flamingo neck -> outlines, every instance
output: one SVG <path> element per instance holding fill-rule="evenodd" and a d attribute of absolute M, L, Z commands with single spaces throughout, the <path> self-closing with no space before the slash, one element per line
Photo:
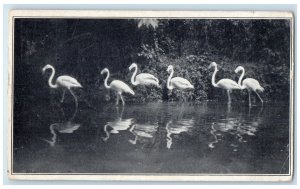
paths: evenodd
<path fill-rule="evenodd" d="M 137 83 L 135 78 L 137 73 L 137 66 L 134 66 L 135 71 L 134 72 L 131 78 L 131 82 L 133 85 L 137 85 L 139 83 Z"/>
<path fill-rule="evenodd" d="M 169 77 L 168 76 L 167 84 L 167 88 L 171 90 L 172 88 L 172 86 L 170 84 L 171 79 L 174 73 L 173 67 L 171 70 L 171 73 Z"/>
<path fill-rule="evenodd" d="M 238 84 L 243 90 L 242 82 L 242 78 L 243 79 L 245 72 L 243 67 L 242 72 L 242 73 L 239 79 Z"/>
<path fill-rule="evenodd" d="M 52 83 L 53 78 L 55 74 L 55 69 L 51 66 L 50 68 L 52 71 L 51 75 L 48 81 L 49 86 L 52 88 L 57 88 L 58 87 L 57 83 L 53 84 Z"/>
<path fill-rule="evenodd" d="M 110 75 L 109 71 L 107 71 L 107 75 L 104 82 L 105 88 L 110 89 L 111 88 L 107 83 L 108 79 Z"/>
<path fill-rule="evenodd" d="M 218 86 L 215 81 L 215 77 L 217 72 L 218 72 L 217 68 L 216 66 L 213 74 L 212 77 L 212 84 L 214 87 L 218 87 Z"/>

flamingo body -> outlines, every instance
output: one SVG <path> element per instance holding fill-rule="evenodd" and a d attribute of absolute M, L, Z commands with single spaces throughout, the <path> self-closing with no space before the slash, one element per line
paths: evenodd
<path fill-rule="evenodd" d="M 69 76 L 63 75 L 64 76 L 59 76 L 56 81 L 56 82 L 59 86 L 64 87 L 68 89 L 75 88 L 82 88 L 82 86 L 76 79 Z"/>
<path fill-rule="evenodd" d="M 234 81 L 230 79 L 222 79 L 217 82 L 217 87 L 220 88 L 227 90 L 240 89 L 240 86 Z"/>
<path fill-rule="evenodd" d="M 171 72 L 168 78 L 167 83 L 167 88 L 170 90 L 176 89 L 175 88 L 183 91 L 184 90 L 190 89 L 194 89 L 194 87 L 187 79 L 180 77 L 176 77 L 172 78 L 173 74 L 174 74 L 174 70 L 172 65 L 169 65 L 167 69 L 167 72 Z"/>
<path fill-rule="evenodd" d="M 52 81 L 55 74 L 55 70 L 53 66 L 48 64 L 47 65 L 43 67 L 42 72 L 43 70 L 43 74 L 47 69 L 51 69 L 52 71 L 52 73 L 48 81 L 48 83 L 51 88 L 55 88 L 60 87 L 68 89 L 75 88 L 82 88 L 82 85 L 74 78 L 70 76 L 65 75 L 61 76 L 59 76 L 56 80 L 55 84 L 53 86 Z"/>
<path fill-rule="evenodd" d="M 110 83 L 110 88 L 118 93 L 128 93 L 134 95 L 135 95 L 134 91 L 125 83 L 123 81 L 117 80 L 115 80 Z"/>
<path fill-rule="evenodd" d="M 168 72 L 171 72 L 167 82 L 167 87 L 169 90 L 173 90 L 175 88 L 182 90 L 189 89 L 194 89 L 194 87 L 188 80 L 181 77 L 176 77 L 172 78 L 173 74 L 174 74 L 174 70 L 172 65 L 169 65 L 167 69 Z"/>
<path fill-rule="evenodd" d="M 214 87 L 221 88 L 227 90 L 228 100 L 228 104 L 231 104 L 230 92 L 235 89 L 241 89 L 240 85 L 234 81 L 230 79 L 225 78 L 220 80 L 216 83 L 215 80 L 216 73 L 218 72 L 217 64 L 214 62 L 212 62 L 209 66 L 209 70 L 212 67 L 214 67 L 214 72 L 212 76 L 212 84 Z"/>
<path fill-rule="evenodd" d="M 256 79 L 250 78 L 246 78 L 248 79 L 244 79 L 242 83 L 242 87 L 241 85 L 242 88 L 250 89 L 252 91 L 256 91 L 263 92 L 264 90 L 264 89 L 259 83 Z"/>
<path fill-rule="evenodd" d="M 77 112 L 78 104 L 76 95 L 73 93 L 72 88 L 82 88 L 82 85 L 74 78 L 70 76 L 65 75 L 57 77 L 55 84 L 52 84 L 52 81 L 55 74 L 55 70 L 53 66 L 48 64 L 47 65 L 43 67 L 42 72 L 43 70 L 43 74 L 47 69 L 51 69 L 52 71 L 52 73 L 48 81 L 49 86 L 52 88 L 58 88 L 58 87 L 63 89 L 63 93 L 61 101 L 61 103 L 64 101 L 65 91 L 67 88 L 72 95 L 74 97 L 75 103 L 76 108 L 74 113 L 71 119 L 72 120 L 75 116 Z"/>
<path fill-rule="evenodd" d="M 251 91 L 255 92 L 259 98 L 262 104 L 263 104 L 263 101 L 259 94 L 258 95 L 257 91 L 262 92 L 264 91 L 264 89 L 256 79 L 250 78 L 245 79 L 242 81 L 243 78 L 245 73 L 244 67 L 240 66 L 238 66 L 235 71 L 237 73 L 241 71 L 242 71 L 242 73 L 239 79 L 238 83 L 242 90 L 245 89 L 249 90 L 248 91 L 249 99 L 249 106 L 251 106 Z"/>
<path fill-rule="evenodd" d="M 131 83 L 136 86 L 137 85 L 143 85 L 145 86 L 154 85 L 158 87 L 160 87 L 159 85 L 159 81 L 154 75 L 147 73 L 141 73 L 137 75 L 137 65 L 136 63 L 132 63 L 130 67 L 129 66 L 129 70 L 135 69 L 135 70 L 131 78 Z"/>
<path fill-rule="evenodd" d="M 124 99 L 123 98 L 122 93 L 128 93 L 134 95 L 135 95 L 134 91 L 125 83 L 124 82 L 119 80 L 115 80 L 110 83 L 110 85 L 107 84 L 108 79 L 110 74 L 108 69 L 106 68 L 104 68 L 101 72 L 101 74 L 107 73 L 107 75 L 104 81 L 105 88 L 110 89 L 115 91 L 117 95 L 117 99 L 116 103 L 117 105 L 119 101 L 119 97 L 121 98 L 123 106 L 124 105 L 125 105 Z"/>
<path fill-rule="evenodd" d="M 186 79 L 179 77 L 175 77 L 170 80 L 170 84 L 169 89 L 171 90 L 175 88 L 182 90 L 189 89 L 194 89 L 194 86 Z"/>
<path fill-rule="evenodd" d="M 142 74 L 138 74 L 135 79 L 138 84 L 143 85 L 154 85 L 158 87 L 159 87 L 159 82 L 157 78 L 151 74 L 147 73 L 140 73 Z"/>

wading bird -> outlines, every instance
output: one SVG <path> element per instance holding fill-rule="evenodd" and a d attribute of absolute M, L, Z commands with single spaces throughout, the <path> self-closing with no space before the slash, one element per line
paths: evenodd
<path fill-rule="evenodd" d="M 245 73 L 244 67 L 240 66 L 238 66 L 235 70 L 236 74 L 237 73 L 241 71 L 242 71 L 242 73 L 239 79 L 238 83 L 242 90 L 245 89 L 249 90 L 248 91 L 249 99 L 249 106 L 251 106 L 251 91 L 255 92 L 259 98 L 262 104 L 263 104 L 263 101 L 259 94 L 258 95 L 257 91 L 261 92 L 265 91 L 264 90 L 263 86 L 262 88 L 258 81 L 252 78 L 249 78 L 245 79 L 242 81 L 243 78 Z"/>
<path fill-rule="evenodd" d="M 63 89 L 63 93 L 62 98 L 60 102 L 62 103 L 64 100 L 64 98 L 66 90 L 69 90 L 75 100 L 76 109 L 72 117 L 73 119 L 77 111 L 78 105 L 78 101 L 76 96 L 72 90 L 72 88 L 82 88 L 82 86 L 76 79 L 66 75 L 60 76 L 57 78 L 55 84 L 52 84 L 52 81 L 55 74 L 55 70 L 54 67 L 48 64 L 42 68 L 42 70 L 44 74 L 47 69 L 51 69 L 52 71 L 52 73 L 48 81 L 49 86 L 52 88 L 58 88 L 58 87 Z"/>
<path fill-rule="evenodd" d="M 189 81 L 185 79 L 180 77 L 176 77 L 172 78 L 173 74 L 174 74 L 174 70 L 172 65 L 169 65 L 167 69 L 167 72 L 171 74 L 170 75 L 168 78 L 167 83 L 167 87 L 169 90 L 173 90 L 175 88 L 179 89 L 179 90 L 194 89 L 194 87 Z"/>
<path fill-rule="evenodd" d="M 212 76 L 212 84 L 214 87 L 221 88 L 227 90 L 228 100 L 228 104 L 232 103 L 231 102 L 230 94 L 233 89 L 241 89 L 239 85 L 234 81 L 230 79 L 223 79 L 219 80 L 216 84 L 215 79 L 216 74 L 218 71 L 217 64 L 214 62 L 213 62 L 209 65 L 208 69 L 211 69 L 209 68 L 214 67 L 214 72 Z"/>
<path fill-rule="evenodd" d="M 159 84 L 159 82 L 157 78 L 151 74 L 147 73 L 141 73 L 137 75 L 137 64 L 133 62 L 129 68 L 130 72 L 134 67 L 135 70 L 131 78 L 131 83 L 136 86 L 137 85 L 142 85 L 146 86 L 150 85 L 154 85 L 158 87 L 160 87 Z"/>
<path fill-rule="evenodd" d="M 119 101 L 119 97 L 121 98 L 123 106 L 125 103 L 123 99 L 122 93 L 129 93 L 133 95 L 135 95 L 134 91 L 125 83 L 123 81 L 117 80 L 113 80 L 108 86 L 107 82 L 110 75 L 109 69 L 105 68 L 101 71 L 101 74 L 107 73 L 107 75 L 104 81 L 105 88 L 114 90 L 115 91 L 117 95 L 117 99 L 116 103 L 118 106 Z"/>

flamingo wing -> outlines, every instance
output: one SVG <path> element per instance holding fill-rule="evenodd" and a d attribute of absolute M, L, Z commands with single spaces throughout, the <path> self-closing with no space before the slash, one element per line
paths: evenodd
<path fill-rule="evenodd" d="M 255 91 L 257 90 L 263 92 L 264 90 L 264 89 L 259 83 L 256 79 L 250 78 L 248 78 L 243 81 L 243 85 L 246 86 L 247 89 L 252 89 L 250 90 Z"/>
<path fill-rule="evenodd" d="M 145 80 L 154 80 L 155 82 L 159 82 L 157 78 L 153 75 L 148 73 L 142 73 L 137 76 L 138 77 Z"/>
<path fill-rule="evenodd" d="M 194 86 L 186 79 L 179 77 L 175 77 L 171 79 L 171 84 L 177 88 L 181 89 L 194 88 Z"/>
<path fill-rule="evenodd" d="M 134 91 L 125 83 L 123 81 L 117 80 L 115 80 L 111 82 L 110 87 L 114 90 L 120 93 L 125 92 L 125 93 L 129 93 L 133 95 L 135 95 Z"/>
<path fill-rule="evenodd" d="M 237 89 L 241 89 L 239 85 L 234 81 L 230 79 L 222 79 L 217 83 L 218 87 L 228 90 Z"/>
<path fill-rule="evenodd" d="M 82 88 L 82 86 L 75 78 L 68 76 L 62 76 L 58 77 L 56 82 L 60 85 L 68 88 L 75 87 Z"/>

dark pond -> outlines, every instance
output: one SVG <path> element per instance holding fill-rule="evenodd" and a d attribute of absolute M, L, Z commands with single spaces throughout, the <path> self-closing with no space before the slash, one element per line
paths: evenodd
<path fill-rule="evenodd" d="M 289 173 L 289 107 L 279 103 L 268 103 L 263 106 L 254 106 L 250 108 L 244 104 L 235 103 L 230 106 L 216 102 L 205 102 L 198 105 L 171 102 L 165 103 L 127 104 L 124 108 L 110 104 L 96 110 L 79 107 L 74 120 L 69 121 L 63 109 L 55 108 L 45 110 L 44 106 L 32 105 L 34 116 L 28 116 L 24 123 L 15 123 L 14 130 L 13 163 L 13 172 L 18 173 L 205 173 L 227 174 L 238 173 L 255 173 L 270 174 Z"/>

